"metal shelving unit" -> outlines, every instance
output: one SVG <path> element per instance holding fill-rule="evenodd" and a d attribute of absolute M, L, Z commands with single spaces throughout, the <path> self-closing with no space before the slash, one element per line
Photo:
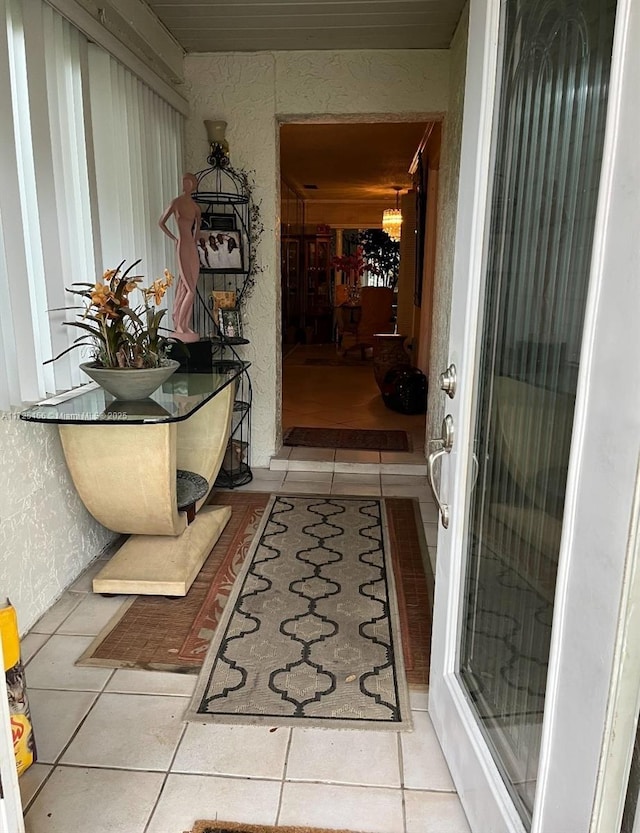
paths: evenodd
<path fill-rule="evenodd" d="M 250 342 L 241 335 L 225 335 L 215 314 L 212 292 L 216 290 L 235 292 L 239 322 L 244 303 L 253 281 L 253 245 L 252 212 L 258 211 L 252 203 L 248 174 L 233 168 L 224 149 L 218 145 L 212 145 L 208 168 L 195 174 L 199 186 L 192 196 L 199 204 L 202 212 L 201 233 L 198 239 L 201 267 L 194 310 L 193 327 L 202 337 L 197 345 L 190 344 L 189 349 L 194 357 L 191 363 L 212 367 L 220 364 L 241 363 L 244 371 L 238 378 L 229 441 L 216 483 L 219 487 L 232 488 L 251 482 L 250 452 L 252 389 L 248 362 L 243 359 L 242 350 Z"/>

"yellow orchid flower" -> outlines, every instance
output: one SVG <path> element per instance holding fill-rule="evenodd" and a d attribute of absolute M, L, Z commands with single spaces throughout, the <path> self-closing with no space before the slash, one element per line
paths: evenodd
<path fill-rule="evenodd" d="M 105 270 L 102 276 L 85 282 L 73 284 L 69 291 L 84 299 L 84 309 L 79 314 L 79 321 L 64 322 L 92 333 L 96 361 L 104 367 L 148 368 L 161 366 L 166 360 L 171 339 L 160 323 L 167 314 L 167 309 L 155 309 L 161 302 L 168 288 L 175 279 L 167 268 L 149 287 L 143 288 L 144 276 L 130 274 L 139 261 L 135 261 L 129 268 L 125 268 L 123 260 L 119 267 Z M 135 289 L 141 289 L 143 299 L 134 307 L 128 295 Z M 84 338 L 78 340 L 78 346 L 84 345 L 88 335 L 83 334 Z M 86 319 L 92 320 L 93 324 L 87 325 Z"/>
<path fill-rule="evenodd" d="M 108 300 L 113 296 L 108 285 L 101 283 L 96 283 L 91 293 L 91 304 L 97 307 L 101 307 L 105 305 Z"/>
<path fill-rule="evenodd" d="M 151 286 L 144 290 L 145 297 L 148 298 L 153 296 L 156 305 L 159 305 L 166 291 L 166 287 L 164 283 L 161 279 L 156 279 Z"/>

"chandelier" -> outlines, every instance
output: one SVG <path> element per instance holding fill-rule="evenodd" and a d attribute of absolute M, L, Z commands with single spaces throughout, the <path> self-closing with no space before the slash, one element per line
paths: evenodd
<path fill-rule="evenodd" d="M 396 207 L 393 209 L 387 209 L 383 211 L 382 222 L 382 228 L 387 233 L 391 240 L 396 241 L 400 241 L 401 237 L 402 213 L 399 207 L 399 196 L 402 189 L 400 186 L 393 186 L 396 193 Z"/>

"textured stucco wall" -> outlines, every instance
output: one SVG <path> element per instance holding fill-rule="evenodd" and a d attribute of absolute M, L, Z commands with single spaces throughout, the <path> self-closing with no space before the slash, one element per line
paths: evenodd
<path fill-rule="evenodd" d="M 398 114 L 437 114 L 446 111 L 448 98 L 449 50 L 361 50 L 356 51 L 275 53 L 277 113 L 290 115 Z"/>
<path fill-rule="evenodd" d="M 227 136 L 230 143 L 232 165 L 255 171 L 255 199 L 261 203 L 261 216 L 265 229 L 257 260 L 264 270 L 248 303 L 244 322 L 246 335 L 252 340 L 243 355 L 253 363 L 251 374 L 254 391 L 252 419 L 252 465 L 265 466 L 280 446 L 281 380 L 280 354 L 279 163 L 278 121 L 313 120 L 369 120 L 394 118 L 401 120 L 441 115 L 448 108 L 449 58 L 448 50 L 376 51 L 241 53 L 194 55 L 185 58 L 185 91 L 192 109 L 186 128 L 187 169 L 196 170 L 206 167 L 207 142 L 202 122 L 206 118 L 224 119 L 228 123 Z"/>
<path fill-rule="evenodd" d="M 449 98 L 446 116 L 443 123 L 440 181 L 434 286 L 431 348 L 429 372 L 430 388 L 429 387 L 426 432 L 427 439 L 440 437 L 442 420 L 445 413 L 446 396 L 439 388 L 437 383 L 439 375 L 449 365 L 449 320 L 451 308 L 458 186 L 461 147 L 469 8 L 467 3 L 451 44 L 450 59 Z"/>
<path fill-rule="evenodd" d="M 9 597 L 16 608 L 21 632 L 27 631 L 83 569 L 114 538 L 114 534 L 100 525 L 86 512 L 69 477 L 56 427 L 20 422 L 15 414 L 2 414 L 0 423 L 0 598 Z"/>

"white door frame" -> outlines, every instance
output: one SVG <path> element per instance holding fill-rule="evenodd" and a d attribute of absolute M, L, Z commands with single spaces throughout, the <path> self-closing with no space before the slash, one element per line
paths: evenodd
<path fill-rule="evenodd" d="M 637 143 L 640 127 L 637 86 L 640 75 L 640 18 L 635 0 L 618 0 L 611 72 L 604 152 L 578 385 L 553 624 L 547 700 L 533 832 L 548 830 L 582 831 L 591 829 L 603 747 L 606 742 L 607 710 L 615 675 L 616 641 L 626 583 L 637 468 L 640 452 L 640 325 L 640 248 L 638 244 L 638 219 L 640 215 L 640 172 Z"/>
<path fill-rule="evenodd" d="M 640 431 L 640 376 L 637 365 L 640 354 L 640 253 L 637 224 L 640 213 L 640 171 L 636 141 L 640 131 L 637 80 L 640 75 L 640 19 L 632 0 L 618 0 L 605 144 L 577 396 L 557 584 L 543 735 L 532 833 L 585 833 L 591 825 L 605 731 L 634 490 Z M 471 0 L 449 358 L 458 368 L 458 395 L 446 405 L 456 424 L 454 450 L 443 459 L 441 497 L 451 508 L 451 525 L 439 533 L 429 710 L 474 832 L 519 833 L 523 828 L 456 676 L 458 635 L 463 611 L 462 576 L 473 425 L 475 372 L 482 291 L 485 218 L 490 183 L 491 139 L 498 54 L 499 0 Z"/>
<path fill-rule="evenodd" d="M 620 617 L 613 668 L 613 675 L 602 754 L 601 769 L 590 833 L 609 833 L 620 830 L 623 816 L 640 709 L 640 642 L 637 637 L 640 632 L 640 463 L 639 459 L 636 479 L 635 498 L 630 530 L 625 582 L 620 611 Z M 640 813 L 636 812 L 635 830 L 640 822 Z"/>

